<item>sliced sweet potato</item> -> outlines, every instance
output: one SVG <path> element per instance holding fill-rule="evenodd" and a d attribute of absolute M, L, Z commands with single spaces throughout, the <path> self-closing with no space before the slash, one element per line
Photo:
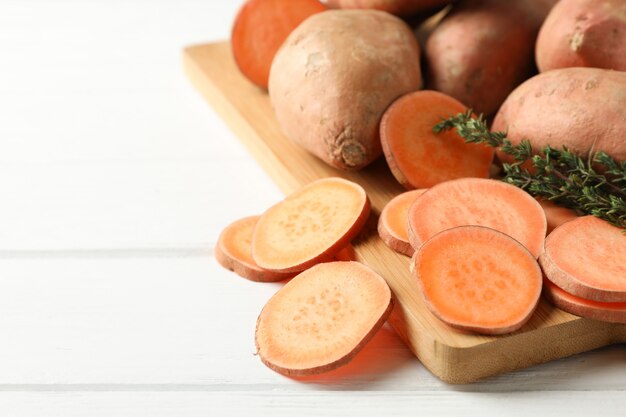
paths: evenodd
<path fill-rule="evenodd" d="M 546 216 L 547 222 L 547 234 L 549 234 L 556 228 L 562 224 L 566 222 L 574 219 L 578 217 L 578 215 L 574 210 L 564 207 L 560 206 L 556 204 L 551 201 L 543 199 L 537 199 L 537 200 L 543 209 Z"/>
<path fill-rule="evenodd" d="M 236 221 L 227 226 L 221 233 L 214 251 L 216 259 L 223 267 L 232 271 L 244 278 L 254 281 L 261 282 L 272 282 L 281 281 L 293 277 L 296 273 L 285 273 L 267 270 L 262 268 L 257 265 L 252 256 L 252 238 L 254 229 L 260 216 L 250 216 Z M 352 261 L 356 260 L 356 254 L 354 248 L 349 244 L 334 255 L 332 260 L 339 261 Z"/>
<path fill-rule="evenodd" d="M 464 177 L 488 177 L 494 153 L 494 148 L 481 144 L 466 143 L 453 129 L 439 134 L 434 133 L 432 127 L 444 119 L 456 114 L 467 112 L 467 108 L 456 99 L 436 91 L 425 90 L 409 93 L 396 100 L 384 113 L 380 126 L 380 134 L 383 151 L 391 171 L 396 179 L 407 189 L 427 188 L 444 181 Z"/>
<path fill-rule="evenodd" d="M 333 256 L 333 260 L 336 261 L 356 261 L 357 259 L 356 253 L 354 247 L 350 244 L 349 244 L 342 249 Z"/>
<path fill-rule="evenodd" d="M 546 238 L 544 250 L 539 259 L 540 263 L 547 278 L 565 291 L 580 298 L 602 302 L 626 302 L 626 236 L 623 229 L 611 225 L 605 221 L 593 216 L 584 216 L 567 222 L 558 227 Z"/>
<path fill-rule="evenodd" d="M 350 361 L 383 324 L 390 313 L 393 305 L 391 292 L 384 279 L 368 267 L 356 262 L 333 262 L 317 265 L 298 275 L 274 295 L 264 307 L 258 319 L 255 338 L 259 357 L 270 368 L 285 375 L 300 376 L 320 373 L 334 369 Z"/>
<path fill-rule="evenodd" d="M 541 270 L 534 256 L 522 245 L 511 237 L 492 229 L 480 226 L 461 226 L 438 233 L 421 246 L 415 255 L 413 272 L 416 277 L 426 302 L 431 311 L 444 322 L 453 327 L 488 334 L 504 334 L 518 329 L 529 319 L 537 304 L 541 293 L 542 283 Z"/>
<path fill-rule="evenodd" d="M 410 191 L 400 194 L 388 202 L 383 209 L 379 218 L 378 225 L 378 233 L 382 240 L 391 248 L 395 251 L 409 256 L 413 256 L 414 250 L 409 241 L 407 219 L 409 209 L 415 200 L 427 190 L 424 189 Z"/>
<path fill-rule="evenodd" d="M 301 271 L 317 263 L 330 260 L 339 250 L 347 245 L 359 232 L 366 222 L 370 211 L 369 200 L 363 188 L 358 184 L 339 178 L 325 178 L 311 183 L 293 193 L 266 211 L 259 220 L 255 229 L 252 242 L 253 259 L 262 268 L 276 271 L 289 272 Z"/>
<path fill-rule="evenodd" d="M 479 225 L 492 228 L 511 236 L 525 246 L 537 258 L 544 244 L 547 226 L 544 211 L 536 200 L 521 189 L 497 180 L 470 178 L 464 178 L 441 183 L 431 188 L 415 201 L 409 210 L 408 218 L 410 243 L 416 250 L 427 240 L 439 232 L 458 226 L 467 225 Z"/>
<path fill-rule="evenodd" d="M 548 279 L 544 279 L 543 292 L 548 300 L 561 309 L 570 313 L 578 316 L 607 322 L 620 323 L 626 323 L 626 302 L 602 302 L 581 298 L 567 292 L 560 288 Z"/>
<path fill-rule="evenodd" d="M 225 228 L 220 235 L 214 253 L 217 260 L 222 266 L 249 280 L 261 282 L 270 282 L 281 281 L 285 279 L 293 277 L 294 273 L 284 273 L 272 271 L 259 267 L 252 257 L 252 238 L 254 229 L 260 216 L 250 216 L 236 221 Z"/>

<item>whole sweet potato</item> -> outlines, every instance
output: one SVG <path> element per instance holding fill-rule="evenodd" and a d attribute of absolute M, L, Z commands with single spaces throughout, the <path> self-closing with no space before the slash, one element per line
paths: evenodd
<path fill-rule="evenodd" d="M 347 9 L 374 9 L 384 11 L 401 16 L 430 11 L 446 5 L 452 2 L 452 0 L 327 0 L 328 7 Z"/>
<path fill-rule="evenodd" d="M 373 10 L 329 10 L 315 15 L 304 21 L 287 39 L 275 57 L 270 73 L 269 94 L 278 122 L 287 136 L 332 166 L 344 169 L 358 169 L 373 161 L 382 153 L 378 126 L 384 110 L 398 97 L 421 87 L 419 48 L 414 35 L 403 21 L 387 13 Z"/>
<path fill-rule="evenodd" d="M 551 6 L 553 0 L 469 0 L 454 7 L 428 37 L 425 48 L 425 53 L 428 70 L 427 77 L 427 87 L 447 94 L 457 99 L 478 113 L 489 115 L 495 113 L 508 94 L 518 85 L 530 76 L 533 70 L 533 60 L 535 40 L 541 23 Z"/>
<path fill-rule="evenodd" d="M 596 67 L 626 71 L 626 0 L 561 0 L 552 10 L 546 19 L 539 33 L 536 48 L 536 60 L 540 71 L 566 67 Z"/>
<path fill-rule="evenodd" d="M 602 150 L 620 161 L 626 160 L 626 72 L 622 72 L 593 68 L 564 68 L 544 72 L 528 80 L 511 93 L 497 114 L 492 127 L 494 131 L 508 131 L 508 136 L 515 145 L 523 139 L 528 139 L 536 152 L 548 145 L 560 149 L 563 145 L 582 156 Z"/>

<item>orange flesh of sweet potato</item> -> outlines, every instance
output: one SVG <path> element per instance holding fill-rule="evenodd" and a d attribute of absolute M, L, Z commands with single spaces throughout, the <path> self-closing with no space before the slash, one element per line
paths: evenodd
<path fill-rule="evenodd" d="M 488 334 L 501 334 L 513 331 L 520 327 L 529 319 L 537 304 L 541 293 L 542 281 L 541 269 L 533 255 L 521 244 L 509 236 L 489 228 L 478 226 L 462 226 L 446 230 L 434 236 L 419 248 L 415 256 L 414 272 L 428 306 L 434 314 L 447 324 L 457 328 Z"/>
<path fill-rule="evenodd" d="M 321 261 L 327 261 L 356 236 L 365 224 L 370 213 L 370 204 L 364 189 L 357 184 L 340 178 L 326 178 L 311 183 L 288 196 L 281 202 L 267 210 L 260 218 L 255 229 L 252 242 L 252 251 L 255 262 L 264 269 L 288 272 L 301 271 Z"/>
<path fill-rule="evenodd" d="M 626 237 L 624 230 L 611 225 L 607 222 L 592 216 L 584 216 L 565 223 L 553 231 L 546 239 L 545 248 L 539 259 L 542 267 L 547 278 L 565 291 L 571 294 L 581 298 L 603 302 L 626 302 Z"/>
<path fill-rule="evenodd" d="M 318 0 L 248 0 L 240 10 L 234 24 L 231 37 L 231 42 L 234 58 L 239 68 L 248 79 L 258 86 L 267 89 L 270 69 L 274 56 L 286 38 L 300 23 L 313 14 L 327 10 Z"/>
<path fill-rule="evenodd" d="M 578 214 L 573 210 L 565 207 L 559 206 L 551 201 L 542 199 L 537 199 L 537 200 L 543 209 L 546 216 L 547 222 L 547 234 L 549 234 L 556 228 L 562 224 L 566 222 L 574 219 L 578 217 Z"/>
<path fill-rule="evenodd" d="M 218 262 L 225 268 L 233 271 L 239 275 L 252 281 L 267 282 L 281 281 L 288 278 L 292 277 L 294 273 L 282 273 L 267 270 L 259 267 L 252 257 L 251 244 L 254 229 L 260 216 L 251 216 L 235 221 L 224 229 L 220 235 L 218 242 L 215 248 L 215 256 Z"/>
<path fill-rule="evenodd" d="M 221 233 L 214 251 L 216 259 L 223 267 L 232 271 L 244 278 L 254 281 L 261 282 L 272 282 L 281 281 L 293 277 L 295 273 L 284 273 L 267 270 L 262 268 L 257 265 L 252 256 L 252 238 L 254 229 L 260 216 L 250 216 L 236 221 L 227 226 Z M 356 260 L 356 254 L 353 247 L 349 244 L 334 255 L 332 260 L 341 261 L 351 261 Z"/>
<path fill-rule="evenodd" d="M 409 208 L 418 197 L 427 190 L 421 189 L 409 191 L 400 194 L 388 202 L 383 209 L 379 218 L 378 227 L 378 233 L 381 238 L 389 247 L 398 252 L 409 256 L 413 256 L 414 250 L 409 241 L 407 219 Z"/>
<path fill-rule="evenodd" d="M 274 295 L 264 307 L 258 319 L 255 338 L 258 353 L 262 361 L 270 368 L 285 375 L 311 375 L 331 370 L 348 362 L 370 339 L 382 325 L 390 313 L 393 305 L 391 292 L 384 279 L 365 265 L 355 262 L 332 262 L 317 265 L 298 275 Z"/>
<path fill-rule="evenodd" d="M 354 247 L 350 244 L 349 244 L 340 250 L 333 256 L 333 260 L 336 261 L 356 261 L 357 259 L 356 253 Z"/>
<path fill-rule="evenodd" d="M 427 188 L 444 181 L 464 177 L 488 177 L 494 153 L 494 148 L 481 144 L 468 144 L 453 130 L 436 134 L 431 128 L 443 119 L 459 113 L 464 113 L 468 110 L 463 104 L 451 97 L 435 91 L 417 91 L 403 96 L 394 102 L 384 113 L 380 127 L 381 142 L 386 159 L 394 176 L 406 189 Z"/>
<path fill-rule="evenodd" d="M 493 228 L 512 237 L 524 245 L 537 258 L 543 246 L 547 226 L 544 211 L 536 200 L 519 188 L 496 180 L 471 178 L 465 178 L 445 182 L 432 187 L 416 200 L 409 210 L 408 218 L 410 243 L 416 250 L 427 240 L 439 232 L 458 226 L 469 225 L 478 225 Z"/>
<path fill-rule="evenodd" d="M 590 300 L 578 297 L 567 292 L 560 288 L 548 279 L 544 279 L 544 293 L 547 299 L 559 308 L 572 314 L 596 320 L 618 323 L 626 323 L 626 302 L 602 302 Z"/>

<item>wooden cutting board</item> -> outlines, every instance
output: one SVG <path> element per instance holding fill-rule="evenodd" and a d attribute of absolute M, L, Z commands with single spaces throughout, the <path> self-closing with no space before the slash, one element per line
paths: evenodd
<path fill-rule="evenodd" d="M 286 194 L 316 179 L 331 176 L 338 176 L 357 182 L 365 188 L 372 202 L 373 215 L 369 227 L 354 243 L 358 259 L 378 271 L 387 281 L 395 295 L 397 304 L 389 321 L 400 336 L 425 366 L 440 379 L 452 383 L 464 383 L 601 347 L 609 344 L 626 342 L 626 326 L 600 322 L 577 317 L 562 311 L 542 300 L 530 321 L 520 330 L 508 335 L 491 337 L 472 334 L 450 328 L 431 314 L 424 303 L 416 283 L 409 273 L 409 258 L 395 253 L 378 238 L 376 230 L 377 217 L 383 207 L 392 197 L 404 191 L 392 176 L 382 158 L 366 169 L 358 172 L 344 172 L 330 167 L 288 140 L 282 133 L 275 119 L 267 94 L 254 86 L 241 75 L 236 67 L 227 42 L 188 47 L 184 52 L 184 64 L 186 72 L 194 85 L 234 131 L 258 162 Z"/>

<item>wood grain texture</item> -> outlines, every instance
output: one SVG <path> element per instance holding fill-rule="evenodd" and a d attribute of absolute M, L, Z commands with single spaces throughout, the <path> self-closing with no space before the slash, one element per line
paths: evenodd
<path fill-rule="evenodd" d="M 626 341 L 626 326 L 605 323 L 579 318 L 559 310 L 542 300 L 531 320 L 521 329 L 509 335 L 497 337 L 475 335 L 452 329 L 438 320 L 428 311 L 408 270 L 409 258 L 391 251 L 378 237 L 373 217 L 371 225 L 354 243 L 359 260 L 369 265 L 386 278 L 398 301 L 390 322 L 399 335 L 427 368 L 442 380 L 453 383 L 464 383 L 582 352 L 606 345 Z M 367 190 L 375 217 L 389 200 L 404 190 L 394 179 L 381 158 L 367 169 L 357 172 L 339 171 L 328 166 L 287 139 L 281 132 L 276 122 L 266 93 L 252 85 L 240 75 L 233 61 L 228 42 L 189 47 L 184 52 L 184 67 L 193 84 L 233 130 L 263 168 L 286 194 L 311 181 L 328 176 L 339 176 L 359 183 Z"/>

